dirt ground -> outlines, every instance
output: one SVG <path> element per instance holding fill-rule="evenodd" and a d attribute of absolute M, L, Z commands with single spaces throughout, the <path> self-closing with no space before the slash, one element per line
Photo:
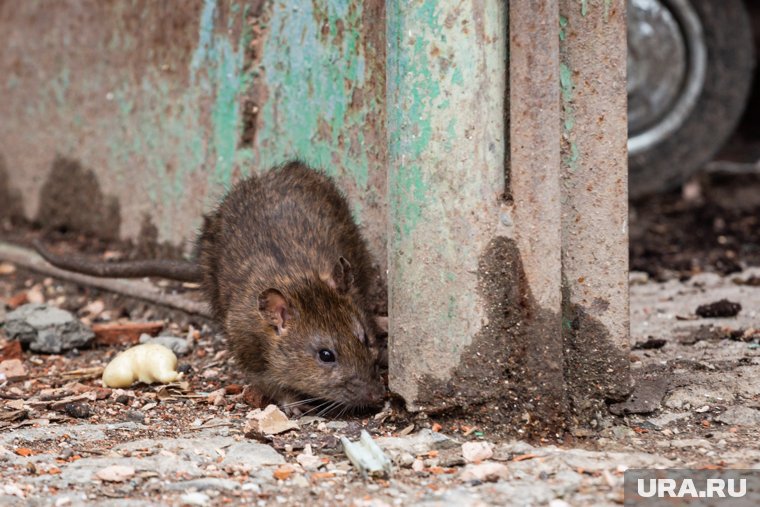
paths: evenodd
<path fill-rule="evenodd" d="M 0 263 L 0 323 L 11 308 L 26 301 L 45 302 L 71 312 L 88 325 L 109 322 L 163 322 L 160 333 L 188 339 L 191 351 L 178 359 L 186 378 L 169 388 L 139 384 L 125 390 L 103 389 L 99 380 L 102 369 L 127 344 L 101 345 L 52 355 L 17 349 L 0 331 L 0 361 L 19 358 L 20 371 L 7 372 L 0 386 L 0 505 L 355 505 L 359 506 L 410 505 L 622 505 L 623 470 L 636 467 L 755 468 L 760 466 L 760 278 L 760 196 L 760 179 L 710 177 L 691 184 L 684 192 L 639 202 L 631 214 L 631 361 L 638 388 L 630 401 L 610 407 L 611 413 L 596 432 L 575 431 L 560 442 L 522 442 L 499 437 L 464 420 L 443 420 L 409 415 L 387 407 L 380 414 L 336 420 L 311 416 L 298 420 L 298 429 L 259 439 L 246 437 L 244 429 L 255 404 L 226 352 L 223 338 L 209 322 L 94 290 L 43 277 Z M 362 429 L 367 429 L 395 464 L 390 478 L 363 479 L 344 455 L 339 437 L 357 439 Z M 701 307 L 725 299 L 742 307 L 734 317 L 699 317 L 715 314 Z"/>

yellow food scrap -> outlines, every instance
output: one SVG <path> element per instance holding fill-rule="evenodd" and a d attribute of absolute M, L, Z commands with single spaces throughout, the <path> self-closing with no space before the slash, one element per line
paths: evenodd
<path fill-rule="evenodd" d="M 176 371 L 177 359 L 174 353 L 168 348 L 159 344 L 142 344 L 130 348 L 117 355 L 106 367 L 103 373 L 102 380 L 105 386 L 113 388 L 125 388 L 130 386 L 136 381 L 150 384 L 156 382 L 166 384 L 182 379 L 182 374 Z"/>

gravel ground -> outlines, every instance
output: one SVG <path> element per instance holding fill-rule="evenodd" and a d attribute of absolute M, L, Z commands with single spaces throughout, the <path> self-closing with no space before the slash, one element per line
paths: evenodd
<path fill-rule="evenodd" d="M 294 431 L 259 439 L 245 437 L 244 427 L 254 409 L 226 355 L 222 339 L 202 322 L 166 321 L 163 333 L 191 337 L 192 351 L 179 359 L 187 378 L 170 389 L 139 384 L 128 390 L 110 390 L 100 387 L 99 371 L 124 345 L 103 345 L 61 354 L 20 353 L 4 338 L 0 359 L 17 356 L 22 370 L 0 385 L 0 504 L 9 505 L 401 505 L 617 505 L 622 503 L 623 470 L 638 467 L 752 468 L 760 466 L 760 448 L 756 429 L 760 421 L 760 331 L 754 328 L 760 308 L 759 268 L 727 276 L 705 273 L 684 281 L 653 282 L 643 273 L 631 274 L 632 363 L 640 391 L 634 402 L 617 407 L 597 433 L 576 432 L 561 443 L 506 441 L 461 421 L 414 418 L 389 408 L 378 415 L 337 420 L 306 417 Z M 0 295 L 6 303 L 25 298 L 67 308 L 89 325 L 127 315 L 128 322 L 156 321 L 161 311 L 17 271 L 0 276 Z M 366 428 L 395 463 L 390 478 L 363 479 L 341 451 L 340 436 L 355 439 Z M 723 299 L 742 305 L 737 316 L 729 318 L 697 318 L 696 307 Z M 485 443 L 472 452 L 471 442 Z"/>

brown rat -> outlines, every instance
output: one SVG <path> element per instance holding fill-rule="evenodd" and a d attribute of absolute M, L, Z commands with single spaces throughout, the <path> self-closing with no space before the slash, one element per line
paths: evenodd
<path fill-rule="evenodd" d="M 200 237 L 198 265 L 166 261 L 142 261 L 126 263 L 96 263 L 54 255 L 38 243 L 36 248 L 49 262 L 62 268 L 100 276 L 157 276 L 185 280 L 200 279 L 216 318 L 224 327 L 232 353 L 255 387 L 265 396 L 275 401 L 293 406 L 304 402 L 323 409 L 361 408 L 380 404 L 385 392 L 380 373 L 381 349 L 367 299 L 374 272 L 369 253 L 345 199 L 329 178 L 299 162 L 291 162 L 259 176 L 243 180 L 228 193 L 215 211 L 206 216 Z"/>

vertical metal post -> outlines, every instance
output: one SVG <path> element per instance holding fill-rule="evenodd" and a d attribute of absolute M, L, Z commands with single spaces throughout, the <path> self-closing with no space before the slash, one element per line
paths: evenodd
<path fill-rule="evenodd" d="M 487 0 L 463 4 L 457 0 L 424 1 L 390 0 L 387 6 L 388 51 L 387 56 L 387 116 L 389 136 L 389 242 L 390 387 L 404 397 L 409 408 L 440 408 L 458 404 L 448 389 L 468 390 L 468 382 L 449 382 L 473 341 L 487 323 L 487 312 L 479 281 L 480 259 L 498 227 L 501 196 L 504 190 L 506 43 L 505 1 Z"/>
<path fill-rule="evenodd" d="M 629 365 L 628 250 L 626 73 L 626 39 L 625 0 L 592 1 L 560 0 L 560 81 L 562 105 L 563 157 L 562 214 L 563 241 L 562 258 L 565 287 L 564 316 L 568 388 L 575 409 L 578 413 L 598 410 L 603 399 L 620 399 L 630 391 Z"/>
<path fill-rule="evenodd" d="M 534 425 L 559 431 L 563 428 L 566 409 L 561 319 L 560 129 L 560 107 L 557 84 L 559 80 L 559 6 L 557 0 L 538 0 L 530 2 L 509 1 L 509 116 L 510 120 L 509 139 L 508 187 L 510 204 L 505 209 L 524 274 L 524 283 L 520 301 L 509 301 L 513 305 L 528 306 L 520 314 L 520 328 L 511 330 L 509 336 L 514 352 L 522 352 L 511 368 L 516 368 L 523 387 L 521 402 L 527 406 L 521 411 L 530 415 Z"/>

